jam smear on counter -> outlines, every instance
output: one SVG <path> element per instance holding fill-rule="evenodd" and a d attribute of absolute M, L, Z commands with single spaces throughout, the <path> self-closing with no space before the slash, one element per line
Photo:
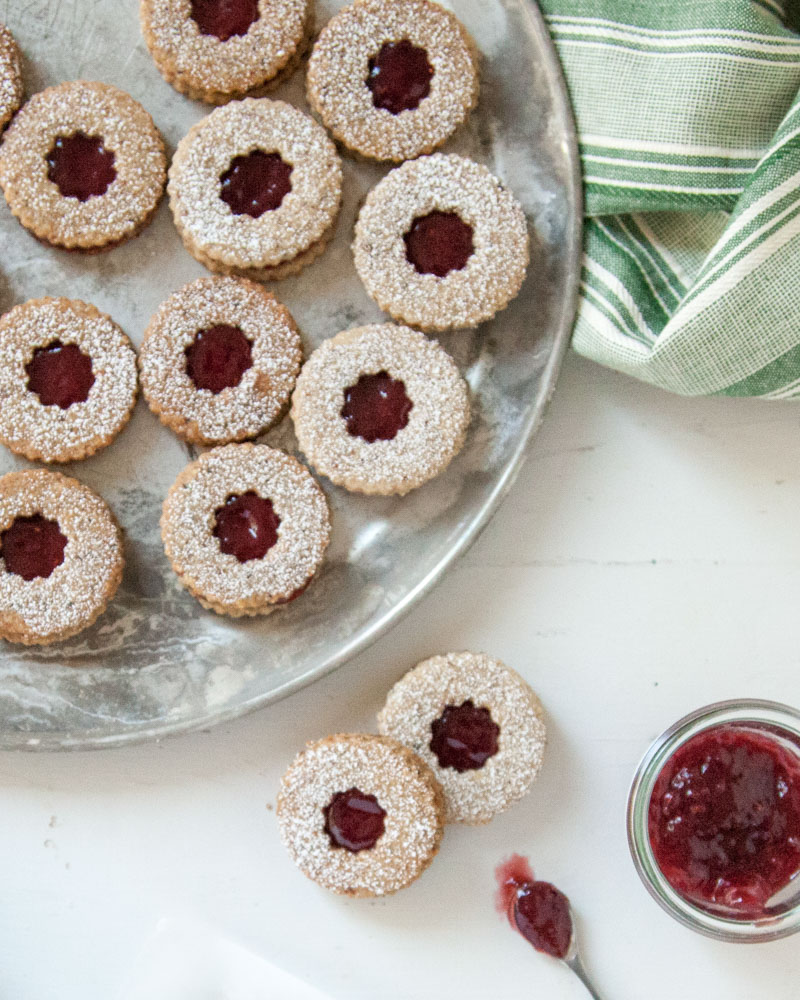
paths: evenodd
<path fill-rule="evenodd" d="M 187 373 L 197 388 L 208 390 L 214 394 L 218 394 L 224 389 L 238 386 L 244 374 L 252 365 L 252 345 L 240 328 L 228 325 L 220 324 L 198 331 L 192 343 L 186 349 Z"/>
<path fill-rule="evenodd" d="M 497 868 L 495 873 L 497 882 L 496 906 L 501 915 L 506 916 L 513 927 L 537 950 L 558 959 L 564 959 L 569 952 L 573 931 L 569 902 L 566 896 L 550 883 L 536 880 L 528 860 L 520 855 L 514 854 Z"/>
<path fill-rule="evenodd" d="M 380 440 L 392 440 L 407 424 L 414 403 L 406 395 L 404 381 L 393 379 L 385 370 L 375 374 L 362 374 L 356 383 L 346 389 L 344 394 L 345 402 L 340 414 L 344 419 L 348 433 L 352 436 L 358 436 L 370 443 Z"/>
<path fill-rule="evenodd" d="M 689 738 L 667 761 L 656 780 L 649 804 L 648 822 L 649 838 L 656 862 L 670 885 L 689 902 L 733 919 L 752 920 L 769 913 L 769 901 L 800 873 L 800 745 L 791 749 L 768 731 L 735 724 L 720 724 Z"/>
<path fill-rule="evenodd" d="M 86 401 L 95 380 L 91 358 L 74 343 L 64 344 L 58 339 L 44 347 L 36 348 L 25 369 L 28 376 L 28 389 L 38 395 L 42 404 L 46 406 L 54 405 L 67 410 L 72 404 Z"/>
<path fill-rule="evenodd" d="M 214 35 L 223 43 L 232 37 L 246 35 L 250 27 L 259 17 L 258 0 L 191 0 L 191 17 L 196 22 L 201 33 L 205 35 Z"/>
<path fill-rule="evenodd" d="M 459 706 L 447 705 L 441 715 L 431 723 L 432 738 L 429 746 L 442 767 L 451 767 L 460 772 L 478 769 L 484 766 L 487 760 L 498 752 L 499 727 L 492 719 L 489 709 L 476 706 L 468 699 Z"/>
<path fill-rule="evenodd" d="M 255 150 L 248 154 L 235 157 L 231 162 L 229 169 L 220 176 L 221 188 L 220 197 L 230 208 L 234 215 L 247 215 L 258 220 L 265 212 L 277 209 L 292 187 L 290 179 L 293 167 L 282 159 L 279 153 L 266 153 L 260 150 Z"/>
<path fill-rule="evenodd" d="M 47 578 L 64 560 L 64 551 L 68 540 L 61 531 L 58 522 L 38 514 L 16 517 L 8 528 L 0 535 L 1 553 L 7 570 L 22 577 L 26 582 L 37 578 Z"/>
<path fill-rule="evenodd" d="M 255 559 L 263 558 L 266 554 L 277 542 L 280 519 L 275 512 L 271 500 L 262 498 L 252 490 L 243 494 L 230 496 L 225 505 L 216 510 L 213 535 L 218 538 L 220 550 L 224 553 L 233 555 L 242 563 Z"/>
<path fill-rule="evenodd" d="M 434 73 L 425 49 L 414 45 L 407 38 L 396 42 L 385 42 L 375 56 L 369 60 L 369 73 L 366 83 L 371 92 L 374 106 L 386 110 L 395 115 L 407 110 L 415 110 L 430 91 L 430 82 Z"/>
<path fill-rule="evenodd" d="M 356 786 L 335 794 L 328 805 L 324 808 L 325 822 L 324 828 L 330 839 L 332 846 L 336 848 L 344 848 L 353 853 L 374 847 L 384 831 L 384 820 L 386 813 L 375 796 L 362 793 Z"/>
<path fill-rule="evenodd" d="M 472 227 L 463 221 L 457 213 L 434 210 L 427 215 L 416 218 L 404 237 L 407 259 L 419 273 L 445 277 L 450 271 L 464 269 L 474 250 Z"/>
<path fill-rule="evenodd" d="M 62 196 L 75 198 L 82 203 L 92 197 L 104 195 L 117 176 L 114 153 L 105 149 L 103 139 L 97 135 L 88 136 L 80 131 L 69 135 L 57 137 L 46 159 L 48 166 L 48 179 L 58 187 Z"/>

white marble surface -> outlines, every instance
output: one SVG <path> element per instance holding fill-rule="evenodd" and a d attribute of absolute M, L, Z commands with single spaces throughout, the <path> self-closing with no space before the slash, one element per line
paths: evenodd
<path fill-rule="evenodd" d="M 608 1000 L 791 1000 L 798 996 L 799 939 L 749 947 L 712 943 L 676 925 L 646 895 L 628 858 L 624 824 L 625 799 L 635 763 L 653 737 L 685 711 L 721 697 L 758 696 L 800 703 L 800 651 L 796 639 L 800 581 L 800 407 L 721 399 L 678 400 L 570 356 L 548 418 L 513 492 L 474 548 L 427 600 L 388 636 L 339 672 L 279 705 L 209 733 L 122 751 L 56 756 L 0 755 L 0 996 L 5 1000 L 116 1000 L 160 917 L 183 914 L 210 924 L 240 944 L 343 1000 L 448 998 L 580 1000 L 583 989 L 561 965 L 536 954 L 492 911 L 493 866 L 512 850 L 529 854 L 539 876 L 555 882 L 569 894 L 579 915 L 587 963 Z M 304 740 L 338 730 L 369 729 L 387 687 L 419 658 L 452 648 L 486 648 L 520 670 L 537 689 L 548 710 L 551 740 L 546 767 L 528 799 L 484 829 L 449 829 L 435 866 L 412 888 L 387 901 L 343 901 L 318 890 L 293 868 L 280 846 L 272 807 L 280 774 Z"/>

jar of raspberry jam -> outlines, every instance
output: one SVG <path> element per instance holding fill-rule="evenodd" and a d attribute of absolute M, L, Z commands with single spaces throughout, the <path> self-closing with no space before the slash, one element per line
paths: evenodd
<path fill-rule="evenodd" d="M 719 940 L 749 942 L 772 940 L 800 931 L 800 711 L 778 703 L 756 700 L 735 700 L 703 707 L 678 721 L 655 741 L 642 760 L 633 781 L 628 804 L 628 839 L 635 866 L 647 889 L 666 911 L 684 925 Z"/>

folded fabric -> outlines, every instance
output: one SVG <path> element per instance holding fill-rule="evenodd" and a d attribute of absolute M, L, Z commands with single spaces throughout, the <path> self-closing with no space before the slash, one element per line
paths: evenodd
<path fill-rule="evenodd" d="M 562 61 L 577 121 L 584 177 L 587 216 L 580 306 L 573 338 L 573 348 L 587 357 L 676 393 L 791 398 L 800 393 L 800 37 L 791 28 L 800 25 L 799 0 L 613 0 L 542 0 L 542 6 Z"/>

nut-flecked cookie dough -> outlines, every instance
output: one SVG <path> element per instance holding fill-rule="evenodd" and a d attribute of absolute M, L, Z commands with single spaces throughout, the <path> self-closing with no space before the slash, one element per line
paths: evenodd
<path fill-rule="evenodd" d="M 316 121 L 282 101 L 246 99 L 218 108 L 192 128 L 180 143 L 168 175 L 170 203 L 176 226 L 189 253 L 212 271 L 268 281 L 295 274 L 323 252 L 332 235 L 341 200 L 342 168 L 334 145 Z"/>
<path fill-rule="evenodd" d="M 469 391 L 453 360 L 438 343 L 409 328 L 386 323 L 356 328 L 337 334 L 315 350 L 302 369 L 292 400 L 291 414 L 299 445 L 314 470 L 349 490 L 371 494 L 406 494 L 442 472 L 462 447 L 470 417 Z"/>
<path fill-rule="evenodd" d="M 26 644 L 48 644 L 73 636 L 92 624 L 105 609 L 119 587 L 124 564 L 120 532 L 115 519 L 101 497 L 76 480 L 48 470 L 26 470 L 0 476 L 0 636 L 12 642 Z"/>
<path fill-rule="evenodd" d="M 444 791 L 448 821 L 475 824 L 486 823 L 526 794 L 542 766 L 546 740 L 544 716 L 540 700 L 524 680 L 500 661 L 485 654 L 464 652 L 434 656 L 420 663 L 394 685 L 378 718 L 379 732 L 397 739 L 418 754 L 432 769 Z"/>
<path fill-rule="evenodd" d="M 162 196 L 166 179 L 166 158 L 163 141 L 148 112 L 128 94 L 108 84 L 78 80 L 54 86 L 34 95 L 20 110 L 9 127 L 0 148 L 0 185 L 10 208 L 21 224 L 43 242 L 70 250 L 99 251 L 112 248 L 136 236 L 151 220 Z"/>
<path fill-rule="evenodd" d="M 369 295 L 393 318 L 428 331 L 475 327 L 507 306 L 521 288 L 529 262 L 529 235 L 522 207 L 507 187 L 483 166 L 462 156 L 436 154 L 405 163 L 392 171 L 370 191 L 357 219 L 353 248 L 356 269 Z"/>
<path fill-rule="evenodd" d="M 477 101 L 479 88 L 476 49 L 467 32 L 452 13 L 430 0 L 357 0 L 337 13 L 322 31 L 309 59 L 307 90 L 309 103 L 335 138 L 352 151 L 366 158 L 399 161 L 429 153 L 441 145 L 465 120 Z"/>
<path fill-rule="evenodd" d="M 327 889 L 348 896 L 383 896 L 408 886 L 423 873 L 438 852 L 443 832 L 443 802 L 440 787 L 427 765 L 397 741 L 383 737 L 359 734 L 338 734 L 307 745 L 282 778 L 277 809 L 281 837 L 293 861 L 305 875 Z"/>
<path fill-rule="evenodd" d="M 142 389 L 148 404 L 166 426 L 190 443 L 212 445 L 253 438 L 273 424 L 285 412 L 303 358 L 299 332 L 289 311 L 261 286 L 245 279 L 230 277 L 198 278 L 174 293 L 162 304 L 148 326 L 139 355 Z"/>
<path fill-rule="evenodd" d="M 309 472 L 295 458 L 265 445 L 233 444 L 210 450 L 184 469 L 170 490 L 162 508 L 161 531 L 166 553 L 181 584 L 207 608 L 231 616 L 266 614 L 300 596 L 310 584 L 321 563 L 330 538 L 330 517 L 326 497 Z"/>
<path fill-rule="evenodd" d="M 43 298 L 17 306 L 0 319 L 0 441 L 18 455 L 45 462 L 65 462 L 84 459 L 111 443 L 130 419 L 138 391 L 135 351 L 124 332 L 107 316 L 88 303 L 62 298 Z"/>
<path fill-rule="evenodd" d="M 159 71 L 171 85 L 191 98 L 220 105 L 234 98 L 261 96 L 288 78 L 297 67 L 309 43 L 313 27 L 313 6 L 310 0 L 155 0 L 141 0 L 140 13 L 144 38 Z"/>

